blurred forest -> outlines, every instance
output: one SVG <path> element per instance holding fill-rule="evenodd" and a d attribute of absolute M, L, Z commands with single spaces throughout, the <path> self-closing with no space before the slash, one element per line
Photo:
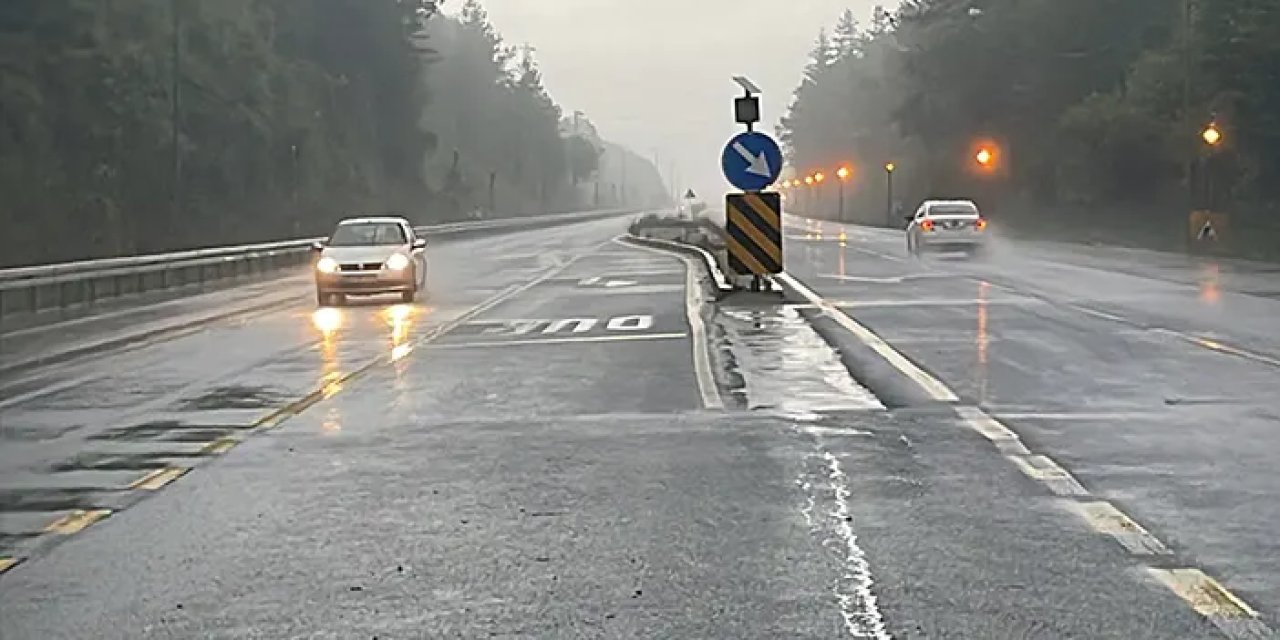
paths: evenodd
<path fill-rule="evenodd" d="M 879 6 L 864 24 L 848 11 L 831 30 L 821 32 L 792 107 L 779 129 L 798 175 L 849 165 L 854 169 L 846 217 L 879 224 L 891 222 L 886 164 L 894 163 L 894 196 L 909 212 L 925 197 L 973 197 L 1009 228 L 1171 248 L 1184 242 L 1189 210 L 1208 209 L 1230 213 L 1237 246 L 1245 254 L 1280 252 L 1280 112 L 1280 2 L 1263 0 L 909 0 L 892 12 Z M 834 188 L 828 183 L 810 204 L 831 213 Z M 1203 134 L 1211 126 L 1222 138 L 1210 145 Z M 985 166 L 975 159 L 983 147 L 992 153 Z"/>
<path fill-rule="evenodd" d="M 581 138 L 563 125 L 561 109 L 545 91 L 533 49 L 506 45 L 477 0 L 467 0 L 454 17 L 441 14 L 441 2 L 426 0 L 7 0 L 0 4 L 0 266 L 37 263 L 322 234 L 344 213 L 397 211 L 422 224 L 468 217 L 537 213 L 593 206 L 604 145 Z M 661 200 L 666 192 L 660 181 L 636 186 L 633 200 Z"/>

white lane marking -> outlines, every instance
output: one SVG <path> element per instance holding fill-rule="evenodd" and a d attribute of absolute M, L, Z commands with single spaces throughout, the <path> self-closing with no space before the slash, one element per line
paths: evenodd
<path fill-rule="evenodd" d="M 897 262 L 904 262 L 905 258 L 869 249 L 858 247 L 852 247 L 854 251 L 855 251 L 879 258 Z"/>
<path fill-rule="evenodd" d="M 716 410 L 724 410 L 724 404 L 719 392 L 712 369 L 705 325 L 701 314 L 702 302 L 702 290 L 696 275 L 697 266 L 693 259 L 679 253 L 664 251 L 650 247 L 626 243 L 620 238 L 614 238 L 617 244 L 633 249 L 637 249 L 664 256 L 679 258 L 685 267 L 686 311 L 687 322 L 690 326 L 692 338 L 692 356 L 695 375 L 699 392 L 704 408 Z"/>
<path fill-rule="evenodd" d="M 997 411 L 993 412 L 1001 419 L 1010 420 L 1039 420 L 1062 421 L 1116 421 L 1140 419 L 1148 419 L 1161 414 L 1158 412 L 1151 411 L 1145 412 L 1080 412 L 1076 413 L 1062 412 L 1006 412 Z"/>
<path fill-rule="evenodd" d="M 514 346 L 529 346 L 559 344 L 593 343 L 651 341 L 682 339 L 690 337 L 685 333 L 656 333 L 650 334 L 573 337 L 495 341 L 483 341 L 452 343 L 437 343 L 430 345 L 431 349 L 445 349 L 488 348 Z"/>
<path fill-rule="evenodd" d="M 847 477 L 841 467 L 839 458 L 825 450 L 822 455 L 827 464 L 828 476 L 834 500 L 834 508 L 830 514 L 838 538 L 843 547 L 844 555 L 845 573 L 833 586 L 832 590 L 839 603 L 846 630 L 853 638 L 874 638 L 878 640 L 890 640 L 883 617 L 878 608 L 870 566 L 865 553 L 860 547 L 851 523 L 852 518 L 849 506 L 850 491 Z"/>
<path fill-rule="evenodd" d="M 849 301 L 834 301 L 830 303 L 838 307 L 847 308 L 902 307 L 972 306 L 1000 306 L 1004 305 L 1015 306 L 1022 306 L 1040 304 L 1037 300 L 971 299 L 919 299 L 909 300 L 885 299 L 883 300 Z"/>
<path fill-rule="evenodd" d="M 967 426 L 981 434 L 994 444 L 999 450 L 1007 455 L 1030 455 L 1031 453 L 1021 441 L 1018 435 L 977 407 L 965 407 L 956 407 L 956 412 L 963 420 Z"/>
<path fill-rule="evenodd" d="M 941 382 L 921 369 L 869 329 L 858 323 L 845 313 L 832 305 L 791 275 L 784 273 L 777 276 L 798 292 L 811 303 L 818 306 L 843 327 L 918 385 L 934 400 L 946 402 L 957 402 L 959 397 Z"/>
<path fill-rule="evenodd" d="M 839 281 L 873 284 L 900 284 L 911 280 L 930 279 L 940 279 L 963 278 L 964 276 L 958 274 L 936 273 L 926 273 L 922 274 L 910 274 L 899 276 L 879 277 L 830 274 L 817 274 L 818 278 L 841 280 Z"/>

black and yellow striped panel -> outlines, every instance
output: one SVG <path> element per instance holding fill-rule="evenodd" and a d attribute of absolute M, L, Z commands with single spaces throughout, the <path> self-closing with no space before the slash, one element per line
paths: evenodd
<path fill-rule="evenodd" d="M 778 193 L 748 193 L 728 195 L 726 206 L 726 224 L 728 236 L 729 267 L 740 275 L 765 275 L 781 273 L 783 269 L 783 254 L 781 214 L 781 199 Z"/>

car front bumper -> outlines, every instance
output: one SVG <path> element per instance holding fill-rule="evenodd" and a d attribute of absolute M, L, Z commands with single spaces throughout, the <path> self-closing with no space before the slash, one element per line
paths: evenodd
<path fill-rule="evenodd" d="M 389 272 L 360 272 L 325 274 L 316 274 L 316 290 L 327 293 L 370 294 L 411 292 L 416 289 L 412 271 L 407 270 L 403 273 Z"/>

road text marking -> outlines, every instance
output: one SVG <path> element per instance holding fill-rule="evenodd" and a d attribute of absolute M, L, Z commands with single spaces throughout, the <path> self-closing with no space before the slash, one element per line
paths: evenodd
<path fill-rule="evenodd" d="M 557 344 L 627 342 L 683 339 L 689 337 L 686 333 L 656 333 L 648 334 L 574 337 L 516 340 L 488 341 L 453 343 L 441 343 L 429 346 L 433 350 L 472 348 L 486 348 L 516 346 L 531 346 Z"/>

